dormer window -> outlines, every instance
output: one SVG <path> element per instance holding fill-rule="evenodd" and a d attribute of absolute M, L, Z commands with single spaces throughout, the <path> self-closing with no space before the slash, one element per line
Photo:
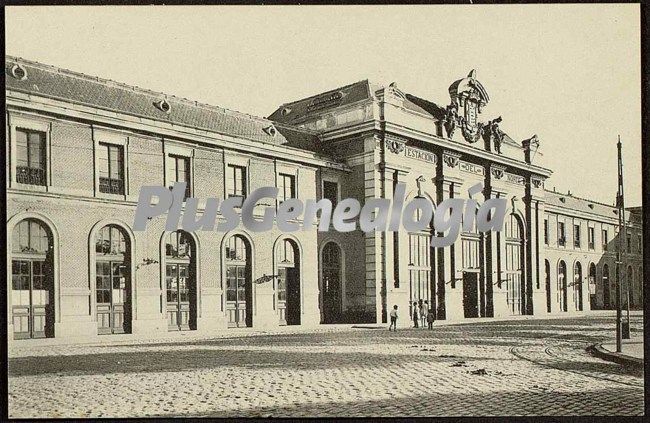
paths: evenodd
<path fill-rule="evenodd" d="M 273 137 L 275 137 L 277 133 L 277 129 L 272 125 L 271 125 L 263 129 L 268 134 Z"/>
<path fill-rule="evenodd" d="M 27 74 L 26 70 L 23 66 L 19 64 L 16 64 L 12 67 L 11 72 L 12 76 L 20 80 L 24 80 L 27 78 Z"/>
<path fill-rule="evenodd" d="M 563 203 L 567 202 L 566 201 L 566 198 L 564 197 L 560 197 L 559 200 Z"/>
<path fill-rule="evenodd" d="M 171 105 L 170 105 L 165 98 L 154 103 L 157 108 L 162 111 L 166 113 L 170 113 L 171 109 Z"/>
<path fill-rule="evenodd" d="M 282 116 L 286 116 L 291 113 L 291 109 L 287 107 L 285 107 L 281 109 L 281 114 Z"/>

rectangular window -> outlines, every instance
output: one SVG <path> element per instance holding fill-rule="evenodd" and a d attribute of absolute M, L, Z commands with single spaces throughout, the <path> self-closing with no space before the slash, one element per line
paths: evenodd
<path fill-rule="evenodd" d="M 574 247 L 579 248 L 580 248 L 581 244 L 581 236 L 580 225 L 574 225 Z"/>
<path fill-rule="evenodd" d="M 239 196 L 243 198 L 247 196 L 246 177 L 246 168 L 242 166 L 232 165 L 228 165 L 226 178 L 227 178 L 226 185 L 227 183 L 227 198 Z"/>
<path fill-rule="evenodd" d="M 285 200 L 291 198 L 295 198 L 295 176 L 286 174 L 279 174 L 278 181 L 278 195 L 279 203 L 281 203 Z"/>
<path fill-rule="evenodd" d="M 16 129 L 16 181 L 20 183 L 34 185 L 46 185 L 46 148 L 45 143 L 46 137 L 44 132 L 21 129 Z"/>
<path fill-rule="evenodd" d="M 117 194 L 124 194 L 124 162 L 123 147 L 118 145 L 100 143 L 97 153 L 98 157 L 99 191 L 104 193 Z"/>
<path fill-rule="evenodd" d="M 548 219 L 544 219 L 544 241 L 545 245 L 548 245 L 549 243 L 549 226 Z"/>
<path fill-rule="evenodd" d="M 566 235 L 564 222 L 558 222 L 558 245 L 563 246 L 565 245 Z"/>
<path fill-rule="evenodd" d="M 332 204 L 332 210 L 334 210 L 338 202 L 338 185 L 336 182 L 328 181 L 323 181 L 323 198 L 328 199 Z"/>
<path fill-rule="evenodd" d="M 602 232 L 602 247 L 603 251 L 607 251 L 608 239 L 608 231 L 605 229 L 603 229 Z"/>
<path fill-rule="evenodd" d="M 592 250 L 595 248 L 595 230 L 593 227 L 589 227 L 588 230 L 588 248 Z"/>
<path fill-rule="evenodd" d="M 172 189 L 175 182 L 186 182 L 186 186 L 184 200 L 191 196 L 191 192 L 190 188 L 191 184 L 190 177 L 190 159 L 187 157 L 172 155 L 168 155 L 169 173 L 168 187 Z"/>

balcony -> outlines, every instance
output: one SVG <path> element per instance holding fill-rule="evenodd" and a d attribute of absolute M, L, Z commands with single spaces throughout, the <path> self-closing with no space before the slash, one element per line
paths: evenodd
<path fill-rule="evenodd" d="M 38 168 L 33 168 L 21 166 L 16 166 L 16 181 L 19 183 L 33 185 L 46 185 L 45 170 Z"/>
<path fill-rule="evenodd" d="M 101 177 L 99 179 L 99 191 L 103 193 L 114 194 L 124 194 L 124 184 L 123 180 Z"/>

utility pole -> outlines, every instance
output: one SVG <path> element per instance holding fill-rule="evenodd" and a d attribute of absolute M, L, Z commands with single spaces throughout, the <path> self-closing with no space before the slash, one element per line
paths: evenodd
<path fill-rule="evenodd" d="M 624 214 L 625 210 L 624 205 L 623 177 L 622 156 L 622 147 L 619 134 L 617 146 L 618 154 L 618 187 L 617 200 L 619 235 L 619 245 L 617 250 L 616 273 L 617 282 L 616 287 L 617 308 L 616 311 L 616 347 L 618 353 L 622 352 L 622 295 L 621 286 L 623 269 L 622 264 L 623 246 L 624 248 L 625 227 Z M 628 312 L 628 320 L 629 318 L 629 310 Z M 628 329 L 629 327 L 629 319 L 628 321 Z"/>

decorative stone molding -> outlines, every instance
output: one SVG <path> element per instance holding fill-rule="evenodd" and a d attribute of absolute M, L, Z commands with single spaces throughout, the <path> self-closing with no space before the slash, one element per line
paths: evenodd
<path fill-rule="evenodd" d="M 407 140 L 391 135 L 385 135 L 385 145 L 388 150 L 395 154 L 401 153 L 404 149 Z"/>
<path fill-rule="evenodd" d="M 422 175 L 420 175 L 416 180 L 418 195 L 417 193 L 417 197 L 423 197 L 422 192 L 422 183 L 425 182 L 426 182 L 426 178 Z"/>
<path fill-rule="evenodd" d="M 461 154 L 459 153 L 448 151 L 444 151 L 443 154 L 443 161 L 447 167 L 452 168 L 454 168 L 458 166 L 460 160 Z"/>
<path fill-rule="evenodd" d="M 533 177 L 532 179 L 531 177 L 531 184 L 532 184 L 534 188 L 543 188 L 544 184 L 544 183 L 543 179 Z"/>
<path fill-rule="evenodd" d="M 499 180 L 503 178 L 505 174 L 505 171 L 506 167 L 504 166 L 491 164 L 490 171 L 492 177 L 495 179 Z"/>

